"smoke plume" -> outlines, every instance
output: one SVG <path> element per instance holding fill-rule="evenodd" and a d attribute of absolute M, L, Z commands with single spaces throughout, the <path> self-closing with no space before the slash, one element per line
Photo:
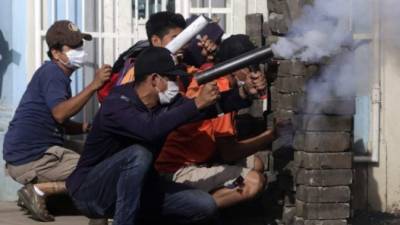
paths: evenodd
<path fill-rule="evenodd" d="M 329 63 L 322 68 L 319 75 L 308 83 L 308 92 L 309 98 L 313 101 L 322 101 L 329 98 L 336 97 L 342 97 L 344 98 L 353 97 L 359 94 L 366 93 L 369 89 L 372 64 L 370 41 L 353 41 L 353 33 L 356 28 L 372 26 L 371 17 L 368 17 L 368 13 L 363 6 L 369 4 L 369 1 L 352 0 L 315 0 L 313 5 L 306 5 L 303 9 L 302 14 L 292 25 L 287 36 L 279 39 L 278 43 L 271 45 L 275 55 L 288 59 L 294 59 L 302 61 L 306 63 L 320 63 L 329 57 Z"/>

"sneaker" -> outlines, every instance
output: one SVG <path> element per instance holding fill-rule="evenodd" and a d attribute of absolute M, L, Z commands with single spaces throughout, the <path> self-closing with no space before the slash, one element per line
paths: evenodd
<path fill-rule="evenodd" d="M 17 202 L 17 206 L 20 207 L 21 210 L 26 210 L 26 207 L 20 197 L 18 197 Z M 25 188 L 23 187 L 17 192 L 23 191 L 21 189 Z"/>
<path fill-rule="evenodd" d="M 108 225 L 108 219 L 106 218 L 100 218 L 98 219 L 89 219 L 89 221 L 88 225 Z"/>
<path fill-rule="evenodd" d="M 46 208 L 46 206 L 45 197 L 38 195 L 35 191 L 33 187 L 33 184 L 28 184 L 23 188 L 22 188 L 17 192 L 19 199 L 21 199 L 22 203 L 26 208 L 32 216 L 35 219 L 44 222 L 54 221 L 54 217 L 50 214 Z"/>

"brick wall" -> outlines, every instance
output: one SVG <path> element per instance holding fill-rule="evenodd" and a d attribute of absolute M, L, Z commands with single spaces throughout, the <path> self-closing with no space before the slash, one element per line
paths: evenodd
<path fill-rule="evenodd" d="M 315 102 L 308 97 L 308 82 L 318 77 L 320 65 L 312 65 L 293 60 L 280 59 L 276 58 L 264 66 L 268 75 L 269 111 L 267 126 L 272 126 L 272 119 L 291 119 L 295 129 L 295 133 L 286 133 L 273 143 L 273 169 L 278 172 L 277 186 L 283 196 L 280 205 L 282 209 L 278 216 L 280 224 L 291 225 L 346 225 L 351 215 L 351 191 L 350 186 L 353 180 L 352 154 L 351 149 L 353 125 L 353 116 L 355 112 L 355 104 L 354 99 L 338 99 L 332 97 Z M 265 23 L 262 14 L 252 14 L 246 16 L 246 32 L 254 43 L 259 46 L 272 44 L 278 40 L 279 36 L 285 36 L 289 30 L 290 25 L 301 13 L 301 9 L 304 4 L 310 4 L 312 1 L 290 0 L 268 0 L 269 18 Z M 260 107 L 256 107 L 251 111 L 261 111 Z"/>

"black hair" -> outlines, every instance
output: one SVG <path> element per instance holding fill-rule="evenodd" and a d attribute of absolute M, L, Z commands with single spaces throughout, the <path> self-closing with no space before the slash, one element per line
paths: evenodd
<path fill-rule="evenodd" d="M 148 78 L 146 77 L 148 77 L 153 74 L 144 74 L 146 75 L 139 76 L 135 76 L 135 81 L 133 82 L 137 85 L 140 84 Z"/>
<path fill-rule="evenodd" d="M 53 46 L 49 46 L 49 50 L 47 52 L 48 57 L 52 60 L 54 58 L 51 52 L 51 50 L 55 50 L 62 51 L 62 49 L 63 45 L 59 43 L 54 44 Z M 80 43 L 75 46 L 67 46 L 70 47 L 72 49 L 74 49 L 79 48 L 83 46 L 83 41 L 80 42 Z"/>
<path fill-rule="evenodd" d="M 162 11 L 164 12 L 159 12 L 151 15 L 149 19 L 146 23 L 146 30 L 148 39 L 151 45 L 151 37 L 154 35 L 159 36 L 157 37 L 163 38 L 167 33 L 168 35 L 169 30 L 175 28 L 180 28 L 184 29 L 186 26 L 186 22 L 182 15 L 180 14 L 175 13 L 167 11 Z"/>
<path fill-rule="evenodd" d="M 53 60 L 54 57 L 53 56 L 51 50 L 55 49 L 54 50 L 62 51 L 62 48 L 64 46 L 58 43 L 52 46 L 49 46 L 49 51 L 48 49 L 47 54 L 51 61 L 52 60 Z"/>
<path fill-rule="evenodd" d="M 222 41 L 216 54 L 216 60 L 219 64 L 219 62 L 223 62 L 238 56 L 252 50 L 256 48 L 256 46 L 251 41 L 248 35 L 240 34 L 236 34 L 238 35 L 232 35 L 228 38 Z"/>

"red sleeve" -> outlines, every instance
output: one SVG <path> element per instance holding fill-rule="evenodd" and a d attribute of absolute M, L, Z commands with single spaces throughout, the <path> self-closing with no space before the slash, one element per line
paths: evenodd
<path fill-rule="evenodd" d="M 113 75 L 112 73 L 110 80 L 107 81 L 97 92 L 97 97 L 99 102 L 102 103 L 104 100 L 109 94 L 112 89 L 116 84 L 118 79 L 118 73 L 114 73 Z"/>

